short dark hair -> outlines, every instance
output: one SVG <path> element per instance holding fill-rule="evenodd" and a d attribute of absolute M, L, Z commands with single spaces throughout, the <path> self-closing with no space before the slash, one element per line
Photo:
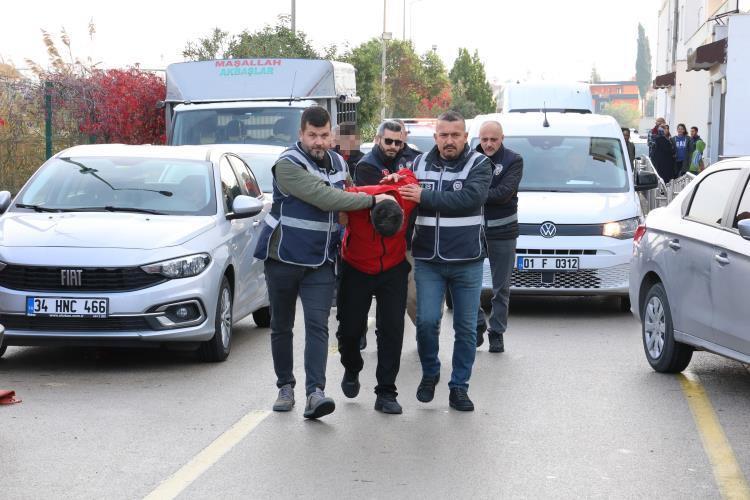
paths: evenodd
<path fill-rule="evenodd" d="M 446 121 L 450 122 L 463 121 L 465 122 L 465 119 L 461 113 L 455 110 L 450 110 L 445 112 L 438 116 L 437 121 Z"/>
<path fill-rule="evenodd" d="M 320 106 L 312 106 L 305 109 L 301 117 L 301 122 L 300 129 L 304 131 L 308 124 L 315 127 L 323 127 L 331 123 L 331 119 L 327 110 Z"/>
<path fill-rule="evenodd" d="M 621 130 L 623 133 L 626 132 L 630 133 L 630 129 L 626 127 L 621 127 Z"/>
<path fill-rule="evenodd" d="M 345 136 L 353 135 L 357 135 L 357 127 L 356 123 L 352 122 L 343 122 L 339 124 L 338 129 L 339 135 L 347 135 Z"/>
<path fill-rule="evenodd" d="M 386 129 L 393 132 L 401 132 L 402 128 L 401 124 L 396 121 L 392 120 L 386 120 L 380 124 L 377 131 L 377 135 L 381 137 L 384 133 Z"/>
<path fill-rule="evenodd" d="M 381 236 L 388 237 L 394 236 L 402 228 L 404 221 L 404 216 L 403 211 L 396 201 L 390 200 L 386 200 L 376 204 L 371 210 L 371 220 L 374 228 Z"/>
<path fill-rule="evenodd" d="M 694 126 L 690 127 L 691 132 L 693 130 L 697 131 L 696 132 L 696 133 L 700 131 L 699 130 L 698 127 Z"/>

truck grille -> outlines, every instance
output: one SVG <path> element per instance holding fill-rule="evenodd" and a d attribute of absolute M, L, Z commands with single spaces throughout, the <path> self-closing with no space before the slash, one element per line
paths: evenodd
<path fill-rule="evenodd" d="M 148 274 L 138 267 L 128 268 L 78 268 L 82 270 L 79 286 L 62 286 L 61 272 L 72 268 L 32 266 L 8 265 L 0 273 L 0 286 L 11 289 L 25 291 L 84 292 L 120 292 L 137 290 L 149 287 L 167 281 L 162 275 Z"/>
<path fill-rule="evenodd" d="M 629 264 L 623 264 L 607 268 L 593 269 L 583 269 L 573 272 L 559 272 L 513 271 L 511 279 L 511 288 L 530 289 L 607 289 L 627 287 L 629 279 Z"/>

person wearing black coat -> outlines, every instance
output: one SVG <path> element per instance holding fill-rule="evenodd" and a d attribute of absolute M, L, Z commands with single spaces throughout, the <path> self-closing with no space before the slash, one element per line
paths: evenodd
<path fill-rule="evenodd" d="M 666 136 L 663 128 L 659 126 L 658 133 L 654 138 L 654 146 L 651 155 L 651 160 L 658 175 L 667 183 L 675 178 L 674 163 L 674 152 L 673 147 L 670 141 Z"/>

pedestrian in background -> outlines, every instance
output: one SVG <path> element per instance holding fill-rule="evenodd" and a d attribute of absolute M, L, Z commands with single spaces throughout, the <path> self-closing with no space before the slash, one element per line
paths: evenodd
<path fill-rule="evenodd" d="M 653 128 L 649 130 L 647 137 L 647 141 L 649 152 L 649 156 L 653 155 L 654 146 L 657 138 L 659 134 L 658 133 L 658 129 L 666 123 L 664 118 L 660 117 L 655 120 L 655 124 Z"/>
<path fill-rule="evenodd" d="M 677 127 L 677 134 L 670 139 L 674 152 L 674 178 L 678 178 L 685 174 L 689 169 L 694 147 L 692 140 L 688 135 L 686 126 L 680 122 Z"/>
<path fill-rule="evenodd" d="M 486 244 L 492 279 L 492 308 L 489 320 L 488 338 L 490 352 L 497 353 L 504 352 L 504 334 L 507 328 L 511 278 L 514 267 L 516 244 L 519 232 L 518 221 L 518 190 L 523 174 L 523 159 L 519 154 L 503 146 L 504 136 L 502 126 L 498 121 L 488 121 L 481 125 L 479 133 L 479 143 L 475 150 L 488 156 L 492 163 L 493 174 L 484 209 Z M 477 331 L 477 348 L 483 344 L 483 332 Z M 480 320 L 484 323 L 484 312 L 480 306 L 479 313 Z"/>
<path fill-rule="evenodd" d="M 697 140 L 694 143 L 694 150 L 691 159 L 689 170 L 692 173 L 696 175 L 704 170 L 705 166 L 703 157 L 706 146 L 705 142 L 698 136 Z"/>
<path fill-rule="evenodd" d="M 336 132 L 335 145 L 334 150 L 343 157 L 347 163 L 350 173 L 354 171 L 356 164 L 361 160 L 364 155 L 360 150 L 361 140 L 355 123 L 351 122 L 343 122 L 337 126 Z"/>
<path fill-rule="evenodd" d="M 468 395 L 468 385 L 476 353 L 476 321 L 480 300 L 484 259 L 486 255 L 482 212 L 487 196 L 492 175 L 491 161 L 485 156 L 468 148 L 465 119 L 458 112 L 450 111 L 438 117 L 436 129 L 436 147 L 418 157 L 414 170 L 419 184 L 401 187 L 399 191 L 404 199 L 419 204 L 412 245 L 417 293 L 417 342 L 423 375 L 417 391 L 417 400 L 424 402 L 432 401 L 440 377 L 439 338 L 442 310 L 446 289 L 450 290 L 454 305 L 453 316 L 454 338 L 449 403 L 452 408 L 462 411 L 474 411 L 474 405 Z"/>
<path fill-rule="evenodd" d="M 635 151 L 635 146 L 630 139 L 630 134 L 631 132 L 629 128 L 624 127 L 621 129 L 626 144 L 628 153 L 630 158 L 631 168 L 634 164 L 636 154 Z"/>
<path fill-rule="evenodd" d="M 335 411 L 335 402 L 325 395 L 328 344 L 328 322 L 335 285 L 334 264 L 338 247 L 338 212 L 372 208 L 378 201 L 393 200 L 391 196 L 344 192 L 344 187 L 351 182 L 344 158 L 331 150 L 332 137 L 330 116 L 323 107 L 313 106 L 302 112 L 298 143 L 282 153 L 272 169 L 274 178 L 272 207 L 263 224 L 254 257 L 263 260 L 271 310 L 271 340 L 273 361 L 279 392 L 273 411 L 291 411 L 295 403 L 294 390 L 296 382 L 293 372 L 293 331 L 298 297 L 302 303 L 305 326 L 304 362 L 306 377 L 305 387 L 307 396 L 304 418 L 318 418 Z"/>
<path fill-rule="evenodd" d="M 665 183 L 670 182 L 674 177 L 674 152 L 671 142 L 667 138 L 664 129 L 664 125 L 658 127 L 656 136 L 653 138 L 654 143 L 650 157 L 656 171 Z"/>

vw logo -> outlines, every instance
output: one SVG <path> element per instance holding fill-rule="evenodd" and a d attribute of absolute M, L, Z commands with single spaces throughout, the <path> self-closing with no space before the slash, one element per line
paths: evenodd
<path fill-rule="evenodd" d="M 548 238 L 552 238 L 556 236 L 557 230 L 556 226 L 551 222 L 546 222 L 541 225 L 540 229 L 540 233 L 543 237 Z"/>

